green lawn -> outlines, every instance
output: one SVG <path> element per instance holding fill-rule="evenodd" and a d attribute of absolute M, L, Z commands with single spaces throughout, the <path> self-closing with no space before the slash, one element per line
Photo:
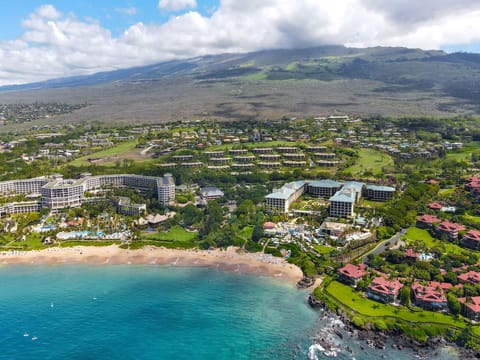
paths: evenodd
<path fill-rule="evenodd" d="M 71 162 L 70 165 L 77 166 L 87 165 L 90 163 L 86 160 L 89 158 L 99 158 L 116 155 L 120 155 L 127 152 L 134 150 L 137 144 L 137 140 L 130 141 L 124 142 L 110 148 L 86 155 L 78 158 Z"/>
<path fill-rule="evenodd" d="M 145 239 L 150 240 L 164 241 L 179 242 L 193 242 L 199 235 L 195 232 L 188 232 L 183 228 L 179 226 L 174 226 L 167 232 L 157 232 L 151 233 L 145 236 Z"/>
<path fill-rule="evenodd" d="M 450 195 L 454 193 L 456 189 L 455 187 L 451 188 L 448 188 L 442 189 L 439 191 L 439 195 L 446 195 L 444 196 Z"/>
<path fill-rule="evenodd" d="M 236 235 L 239 237 L 243 239 L 244 240 L 249 240 L 251 239 L 254 227 L 252 226 L 247 226 L 240 230 L 240 232 Z"/>
<path fill-rule="evenodd" d="M 427 248 L 431 249 L 437 247 L 444 247 L 445 251 L 446 252 L 454 254 L 459 254 L 466 251 L 458 245 L 443 241 L 433 238 L 427 230 L 421 229 L 414 227 L 410 227 L 407 231 L 404 237 L 407 243 L 411 243 L 416 240 L 419 240 L 424 243 Z"/>
<path fill-rule="evenodd" d="M 314 249 L 317 253 L 322 254 L 327 254 L 337 249 L 334 248 L 334 247 L 322 245 L 318 245 L 314 246 Z"/>
<path fill-rule="evenodd" d="M 461 328 L 466 326 L 465 322 L 456 319 L 451 315 L 427 311 L 411 311 L 404 307 L 400 307 L 384 304 L 365 298 L 360 293 L 355 291 L 349 286 L 343 284 L 333 280 L 325 289 L 324 291 L 338 301 L 358 314 L 371 317 L 393 317 L 410 322 L 425 323 L 438 323 L 448 325 L 452 325 Z"/>
<path fill-rule="evenodd" d="M 359 157 L 354 165 L 344 170 L 347 172 L 349 172 L 353 175 L 358 175 L 366 171 L 370 171 L 374 174 L 380 174 L 383 167 L 393 166 L 393 160 L 391 156 L 382 152 L 378 151 L 374 149 L 367 148 L 363 148 L 358 150 Z"/>
<path fill-rule="evenodd" d="M 480 225 L 480 216 L 477 216 L 466 214 L 461 217 L 463 218 L 470 221 L 474 222 Z"/>

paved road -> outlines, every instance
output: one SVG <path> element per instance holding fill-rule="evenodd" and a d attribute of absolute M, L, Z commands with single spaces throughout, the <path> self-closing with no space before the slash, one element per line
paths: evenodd
<path fill-rule="evenodd" d="M 362 259 L 362 262 L 366 264 L 367 260 L 368 255 L 373 254 L 377 255 L 378 254 L 382 253 L 388 249 L 391 245 L 397 244 L 401 237 L 406 233 L 406 229 L 402 229 L 402 230 L 391 238 L 387 240 L 386 240 L 379 245 L 373 250 L 365 255 Z"/>

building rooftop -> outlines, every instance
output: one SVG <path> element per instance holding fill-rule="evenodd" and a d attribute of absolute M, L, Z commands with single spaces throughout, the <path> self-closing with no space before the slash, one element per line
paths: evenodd
<path fill-rule="evenodd" d="M 343 202 L 354 203 L 355 201 L 355 192 L 353 191 L 346 190 L 342 189 L 333 195 L 329 200 L 331 202 Z"/>
<path fill-rule="evenodd" d="M 458 298 L 458 301 L 463 304 L 475 313 L 480 313 L 480 296 L 472 296 L 474 297 L 466 298 Z"/>
<path fill-rule="evenodd" d="M 318 180 L 308 181 L 308 185 L 317 187 L 334 188 L 338 188 L 343 185 L 343 184 L 337 181 L 328 179 L 321 179 L 323 180 Z"/>
<path fill-rule="evenodd" d="M 391 192 L 395 192 L 395 188 L 393 187 L 386 186 L 372 185 L 367 185 L 366 188 L 370 190 L 377 191 Z"/>
<path fill-rule="evenodd" d="M 364 264 L 357 265 L 351 264 L 347 264 L 338 270 L 338 272 L 348 277 L 355 278 L 359 278 L 363 277 L 366 273 L 365 268 L 366 268 Z"/>

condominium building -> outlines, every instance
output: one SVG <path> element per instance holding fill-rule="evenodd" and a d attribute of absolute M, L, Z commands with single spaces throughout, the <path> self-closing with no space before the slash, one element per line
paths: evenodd
<path fill-rule="evenodd" d="M 354 215 L 354 206 L 356 198 L 354 189 L 348 189 L 343 188 L 343 189 L 339 191 L 333 196 L 329 199 L 330 207 L 329 212 L 331 217 L 344 217 L 342 218 L 351 217 Z"/>

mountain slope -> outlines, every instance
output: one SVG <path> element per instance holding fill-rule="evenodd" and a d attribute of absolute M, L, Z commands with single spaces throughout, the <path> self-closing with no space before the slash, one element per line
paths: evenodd
<path fill-rule="evenodd" d="M 0 102 L 41 101 L 87 102 L 91 106 L 59 119 L 63 121 L 93 120 L 150 122 L 180 118 L 205 117 L 222 119 L 227 118 L 276 118 L 286 115 L 312 115 L 334 111 L 367 114 L 398 115 L 402 114 L 451 116 L 457 114 L 471 114 L 480 112 L 480 55 L 459 53 L 447 54 L 440 51 L 425 51 L 417 49 L 379 47 L 360 49 L 337 46 L 325 46 L 313 48 L 292 50 L 268 50 L 244 54 L 226 54 L 171 61 L 153 65 L 16 86 L 0 87 Z"/>

